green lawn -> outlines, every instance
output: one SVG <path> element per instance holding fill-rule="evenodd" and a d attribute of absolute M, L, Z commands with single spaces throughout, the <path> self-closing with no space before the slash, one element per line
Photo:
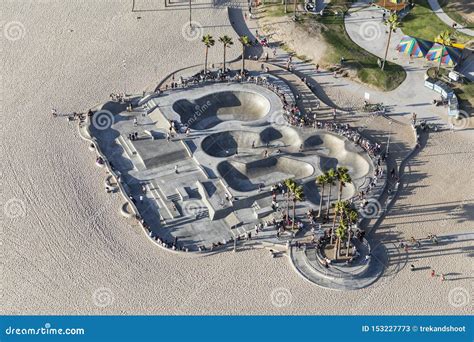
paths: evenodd
<path fill-rule="evenodd" d="M 417 4 L 402 21 L 402 31 L 407 35 L 432 41 L 442 32 L 446 30 L 452 30 L 452 28 L 441 21 L 431 9 L 426 0 L 413 0 Z M 462 34 L 456 32 L 455 36 L 458 43 L 465 43 L 471 39 L 469 36 Z"/>
<path fill-rule="evenodd" d="M 464 26 L 468 26 L 468 27 L 473 25 L 473 23 L 468 21 L 458 12 L 457 8 L 459 5 L 454 4 L 449 0 L 439 0 L 439 3 L 445 13 L 453 20 L 459 24 Z"/>
<path fill-rule="evenodd" d="M 327 28 L 321 31 L 323 36 L 330 47 L 330 52 L 325 56 L 326 63 L 331 64 L 339 63 L 341 56 L 344 56 L 347 65 L 356 70 L 358 79 L 362 82 L 374 86 L 379 89 L 386 91 L 392 90 L 398 87 L 406 78 L 406 74 L 402 67 L 396 64 L 389 62 L 386 63 L 384 72 L 380 69 L 377 63 L 378 58 L 360 47 L 350 39 L 345 30 L 342 16 L 329 15 L 321 17 L 308 15 L 307 20 L 317 21 L 323 24 Z M 337 12 L 341 13 L 341 8 L 347 9 L 349 4 L 345 1 L 339 0 L 335 0 L 330 3 L 327 8 L 328 12 Z"/>
<path fill-rule="evenodd" d="M 343 19 L 341 15 L 341 9 L 347 10 L 350 3 L 345 0 L 333 0 L 326 8 L 328 13 L 339 12 L 338 16 L 329 14 L 325 16 L 321 17 L 308 14 L 300 14 L 298 23 L 304 27 L 309 25 L 322 24 L 326 27 L 321 33 L 328 46 L 328 51 L 323 61 L 323 64 L 332 65 L 340 63 L 341 56 L 344 56 L 346 61 L 345 65 L 356 71 L 358 80 L 384 91 L 392 90 L 398 87 L 406 78 L 406 74 L 402 67 L 392 63 L 386 62 L 385 71 L 380 70 L 377 63 L 377 57 L 366 51 L 353 42 L 347 34 L 344 28 Z M 284 16 L 284 5 L 267 5 L 265 8 L 265 14 L 271 16 Z M 292 13 L 293 5 L 289 3 L 288 8 L 288 14 Z"/>
<path fill-rule="evenodd" d="M 285 15 L 284 6 L 285 5 L 268 5 L 264 6 L 265 11 L 265 15 L 273 17 L 281 17 L 293 12 L 293 7 L 290 3 L 289 5 L 288 3 L 287 12 Z"/>
<path fill-rule="evenodd" d="M 474 108 L 474 83 L 472 82 L 463 85 L 457 89 L 455 89 L 455 92 L 458 97 L 460 101 L 460 106 L 462 110 L 463 108 L 466 112 L 471 113 Z"/>
<path fill-rule="evenodd" d="M 457 96 L 459 100 L 460 104 L 460 108 L 471 114 L 474 107 L 474 82 L 469 82 L 467 79 L 464 84 L 457 83 L 452 86 L 452 88 Z M 448 76 L 450 69 L 440 68 L 439 78 L 444 82 Z M 435 74 L 437 69 L 436 67 L 433 67 L 427 70 L 427 75 L 433 78 L 436 78 Z"/>

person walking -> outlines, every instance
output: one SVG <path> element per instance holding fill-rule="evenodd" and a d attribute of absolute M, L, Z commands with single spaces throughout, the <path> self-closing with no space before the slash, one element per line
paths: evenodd
<path fill-rule="evenodd" d="M 174 167 L 175 171 L 175 173 L 178 174 L 179 173 L 178 169 L 178 165 L 175 165 L 175 169 Z"/>
<path fill-rule="evenodd" d="M 432 278 L 435 277 L 436 273 L 434 269 L 431 269 L 430 275 Z"/>

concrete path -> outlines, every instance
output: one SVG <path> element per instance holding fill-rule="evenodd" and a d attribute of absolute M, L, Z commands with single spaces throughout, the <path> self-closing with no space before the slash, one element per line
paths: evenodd
<path fill-rule="evenodd" d="M 427 0 L 430 6 L 433 11 L 438 17 L 441 20 L 447 25 L 451 27 L 452 27 L 455 22 L 457 25 L 456 30 L 461 33 L 474 37 L 474 30 L 464 27 L 458 23 L 457 23 L 446 14 L 439 4 L 438 0 Z"/>
<path fill-rule="evenodd" d="M 388 51 L 387 60 L 400 65 L 405 69 L 407 76 L 404 82 L 395 90 L 388 92 L 371 91 L 378 100 L 393 108 L 390 116 L 402 117 L 405 122 L 409 121 L 411 112 L 416 112 L 419 118 L 431 121 L 443 125 L 448 123 L 448 120 L 446 108 L 436 107 L 432 106 L 432 100 L 439 98 L 439 94 L 429 89 L 424 86 L 424 79 L 427 68 L 431 65 L 426 59 L 410 58 L 403 54 L 398 53 L 396 47 L 398 43 L 404 35 L 400 29 L 392 35 Z M 345 24 L 346 30 L 350 38 L 359 46 L 380 58 L 384 58 L 386 43 L 388 36 L 385 25 L 382 20 L 382 10 L 374 7 L 369 7 L 361 8 L 366 5 L 362 3 L 356 3 L 345 18 Z"/>
<path fill-rule="evenodd" d="M 383 244 L 379 244 L 370 251 L 372 256 L 368 264 L 364 259 L 366 253 L 359 256 L 359 263 L 355 266 L 347 266 L 343 264 L 335 264 L 326 269 L 317 258 L 315 249 L 308 249 L 292 247 L 290 253 L 290 257 L 297 272 L 305 279 L 321 287 L 336 290 L 355 290 L 367 287 L 375 282 L 382 274 L 388 263 L 388 254 Z"/>
<path fill-rule="evenodd" d="M 352 267 L 348 267 L 344 265 L 332 265 L 327 269 L 312 255 L 314 254 L 312 249 L 297 248 L 293 246 L 290 251 L 290 257 L 296 270 L 303 278 L 316 284 L 321 287 L 337 290 L 355 290 L 364 288 L 375 282 L 382 274 L 384 269 L 388 267 L 391 258 L 398 259 L 402 253 L 407 253 L 395 245 L 378 243 L 371 250 L 372 257 L 368 264 L 362 261 L 356 266 Z M 435 251 L 440 248 L 444 248 L 447 245 L 464 241 L 474 241 L 474 233 L 470 232 L 459 232 L 461 233 L 439 236 L 437 246 L 428 240 L 420 240 L 422 248 Z M 416 248 L 410 247 L 410 250 L 416 251 Z M 363 251 L 361 253 L 361 258 L 363 258 Z"/>

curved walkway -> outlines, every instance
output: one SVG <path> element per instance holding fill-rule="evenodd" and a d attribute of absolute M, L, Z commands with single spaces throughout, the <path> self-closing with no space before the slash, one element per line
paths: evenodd
<path fill-rule="evenodd" d="M 319 262 L 314 249 L 297 248 L 293 246 L 290 251 L 290 257 L 294 267 L 298 273 L 305 279 L 321 287 L 336 290 L 355 290 L 367 287 L 374 283 L 382 274 L 388 263 L 388 254 L 383 244 L 379 244 L 370 250 L 372 257 L 368 263 L 362 259 L 365 253 L 359 257 L 361 259 L 358 265 L 353 267 L 342 265 L 332 265 L 327 269 Z"/>
<path fill-rule="evenodd" d="M 454 22 L 457 25 L 456 30 L 464 34 L 474 37 L 474 30 L 464 27 L 458 23 L 457 23 L 446 14 L 439 4 L 438 0 L 427 0 L 430 6 L 433 11 L 438 17 L 438 18 L 451 27 L 453 27 Z"/>

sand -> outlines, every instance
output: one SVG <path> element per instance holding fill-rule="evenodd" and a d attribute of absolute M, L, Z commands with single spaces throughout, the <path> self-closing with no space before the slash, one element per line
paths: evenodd
<path fill-rule="evenodd" d="M 187 11 L 161 11 L 130 13 L 130 4 L 123 1 L 95 1 L 71 2 L 39 0 L 2 2 L 2 23 L 21 22 L 20 39 L 9 40 L 2 36 L 2 79 L 1 152 L 3 165 L 1 175 L 2 232 L 1 241 L 1 314 L 466 314 L 472 311 L 472 251 L 472 241 L 453 243 L 425 253 L 417 263 L 447 274 L 448 281 L 428 278 L 428 270 L 413 273 L 405 266 L 413 256 L 399 260 L 395 256 L 387 274 L 373 286 L 363 290 L 345 293 L 322 289 L 299 278 L 286 257 L 272 258 L 264 250 L 243 250 L 198 258 L 187 258 L 164 251 L 148 241 L 138 228 L 118 213 L 123 200 L 119 194 L 109 195 L 103 191 L 105 172 L 95 166 L 95 156 L 80 138 L 75 124 L 51 118 L 50 109 L 54 106 L 61 112 L 82 111 L 95 104 L 107 100 L 110 93 L 126 89 L 137 93 L 174 69 L 201 62 L 204 50 L 198 41 L 189 42 L 182 38 L 181 29 L 187 18 Z M 473 196 L 471 176 L 474 147 L 472 130 L 433 134 L 425 148 L 409 165 L 410 174 L 393 211 L 379 229 L 381 234 L 391 229 L 401 236 L 422 235 L 430 231 L 439 235 L 472 230 Z M 233 34 L 223 9 L 195 11 L 196 18 L 215 35 Z M 215 48 L 210 51 L 211 62 L 220 60 L 221 49 Z M 159 7 L 158 1 L 138 2 L 142 5 Z M 228 52 L 235 57 L 239 49 L 235 46 Z M 126 77 L 121 63 L 126 58 Z M 454 215 L 447 215 L 464 202 Z"/>

